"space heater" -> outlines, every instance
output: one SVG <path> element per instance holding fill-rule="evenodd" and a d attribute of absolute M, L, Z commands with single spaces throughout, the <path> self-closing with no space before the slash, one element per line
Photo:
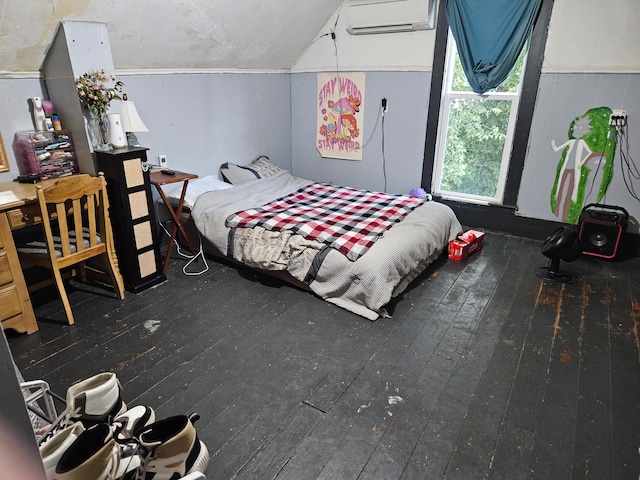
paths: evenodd
<path fill-rule="evenodd" d="M 582 254 L 610 259 L 617 255 L 618 250 L 622 236 L 626 229 L 628 224 L 629 214 L 624 208 L 617 206 L 613 206 L 601 204 L 590 204 L 584 207 L 579 219 L 579 237 L 583 249 Z"/>

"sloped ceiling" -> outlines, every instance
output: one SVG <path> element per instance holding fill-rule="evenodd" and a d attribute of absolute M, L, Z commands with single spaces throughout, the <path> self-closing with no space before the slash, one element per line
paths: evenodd
<path fill-rule="evenodd" d="M 60 20 L 93 21 L 107 23 L 115 70 L 148 70 L 235 69 L 277 70 L 291 68 L 299 57 L 318 34 L 321 28 L 341 4 L 343 0 L 0 0 L 0 73 L 36 72 L 40 70 L 48 47 Z"/>

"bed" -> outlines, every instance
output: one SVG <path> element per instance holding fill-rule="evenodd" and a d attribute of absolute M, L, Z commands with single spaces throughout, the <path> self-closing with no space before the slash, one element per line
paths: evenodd
<path fill-rule="evenodd" d="M 294 228 L 279 230 L 269 221 L 259 221 L 247 213 L 263 215 L 273 206 L 291 201 L 292 196 L 322 191 L 322 202 L 334 204 L 331 195 L 325 193 L 335 186 L 296 177 L 272 164 L 266 157 L 260 157 L 246 166 L 224 164 L 219 171 L 225 182 L 215 179 L 204 186 L 196 180 L 187 192 L 186 206 L 191 207 L 191 217 L 204 242 L 206 253 L 222 256 L 252 268 L 278 274 L 296 285 L 305 287 L 324 300 L 371 320 L 388 316 L 385 305 L 404 290 L 414 278 L 443 253 L 448 243 L 463 231 L 451 208 L 441 203 L 400 196 L 378 196 L 378 202 L 385 207 L 399 201 L 401 211 L 394 217 L 387 211 L 379 216 L 390 225 L 383 226 L 365 239 L 359 236 L 345 238 L 358 241 L 340 243 L 345 237 L 341 234 L 328 239 L 323 237 L 328 223 L 321 227 L 321 234 L 314 237 L 305 229 L 311 220 Z M 358 204 L 361 195 L 379 193 L 355 190 L 347 187 L 334 187 L 357 197 L 349 197 L 345 205 L 350 206 Z M 270 211 L 282 224 L 282 216 L 298 210 L 297 206 L 290 210 Z M 361 213 L 361 205 L 352 208 Z M 323 211 L 323 219 L 331 218 Z M 367 219 L 375 214 L 364 214 Z"/>

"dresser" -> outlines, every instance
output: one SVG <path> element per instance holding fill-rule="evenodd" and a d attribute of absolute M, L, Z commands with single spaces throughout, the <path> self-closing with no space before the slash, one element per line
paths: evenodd
<path fill-rule="evenodd" d="M 110 214 L 119 266 L 127 290 L 136 293 L 165 281 L 166 277 L 163 272 L 158 249 L 157 231 L 149 175 L 146 168 L 147 162 L 146 147 L 128 147 L 122 149 L 118 149 L 96 153 L 98 171 L 104 172 L 110 204 Z"/>
<path fill-rule="evenodd" d="M 22 333 L 30 334 L 38 330 L 38 327 L 12 235 L 12 229 L 20 228 L 37 222 L 40 210 L 37 204 L 32 203 L 35 199 L 35 189 L 33 185 L 20 185 L 12 183 L 9 184 L 0 184 L 0 192 L 7 193 L 15 197 L 15 201 L 0 204 L 0 319 L 3 329 L 12 329 Z"/>

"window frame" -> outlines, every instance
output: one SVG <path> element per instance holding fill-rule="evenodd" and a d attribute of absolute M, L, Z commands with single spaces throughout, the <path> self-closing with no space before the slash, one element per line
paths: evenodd
<path fill-rule="evenodd" d="M 554 0 L 542 0 L 541 7 L 532 32 L 527 60 L 520 95 L 521 96 L 509 166 L 501 207 L 516 210 L 518 194 L 528 146 L 529 135 L 534 111 L 551 14 Z M 449 25 L 445 14 L 446 0 L 440 0 L 436 28 L 436 38 L 432 70 L 424 154 L 423 159 L 422 187 L 428 191 L 432 191 L 432 182 L 436 142 L 442 96 L 441 94 L 444 82 L 444 73 Z M 474 219 L 478 217 L 478 212 L 473 208 Z M 459 208 L 458 213 L 464 213 Z"/>
<path fill-rule="evenodd" d="M 516 126 L 518 110 L 520 101 L 523 79 L 526 74 L 526 56 L 524 63 L 524 74 L 520 79 L 517 90 L 513 92 L 499 91 L 486 93 L 481 95 L 474 92 L 470 89 L 466 91 L 451 91 L 455 71 L 456 45 L 451 30 L 448 28 L 447 45 L 445 59 L 444 78 L 442 92 L 434 159 L 432 178 L 432 192 L 445 198 L 453 200 L 482 204 L 489 204 L 494 203 L 502 205 Z M 454 99 L 473 100 L 495 100 L 511 102 L 509 109 L 509 115 L 502 152 L 499 174 L 497 180 L 496 193 L 493 197 L 450 191 L 442 189 L 441 177 L 444 166 L 445 152 L 451 108 Z"/>

